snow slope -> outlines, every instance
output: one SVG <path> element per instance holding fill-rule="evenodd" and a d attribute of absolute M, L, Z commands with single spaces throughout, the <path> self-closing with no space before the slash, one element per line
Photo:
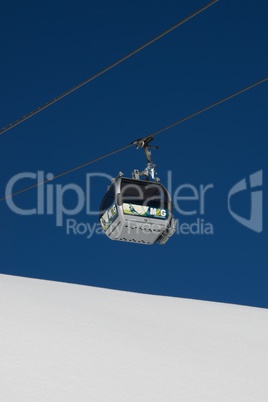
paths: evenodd
<path fill-rule="evenodd" d="M 62 401 L 66 402 L 103 401 L 127 401 L 166 402 L 179 401 L 218 402 L 222 401 L 239 402 L 268 402 L 268 311 L 264 309 L 130 293 L 68 284 L 0 275 L 0 402 Z"/>

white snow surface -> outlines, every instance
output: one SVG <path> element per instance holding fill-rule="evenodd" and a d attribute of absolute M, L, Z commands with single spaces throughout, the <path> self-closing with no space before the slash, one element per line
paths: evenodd
<path fill-rule="evenodd" d="M 120 401 L 203 402 L 268 402 L 268 310 L 242 306 L 133 293 L 48 281 L 0 275 L 0 402 L 49 402 Z"/>

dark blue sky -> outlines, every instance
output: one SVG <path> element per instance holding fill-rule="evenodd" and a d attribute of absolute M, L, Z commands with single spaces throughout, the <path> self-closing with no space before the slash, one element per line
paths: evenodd
<path fill-rule="evenodd" d="M 155 245 L 149 247 L 110 241 L 106 236 L 97 234 L 88 239 L 86 235 L 67 234 L 67 218 L 75 219 L 76 223 L 92 227 L 98 223 L 97 216 L 88 216 L 85 209 L 75 216 L 64 217 L 63 227 L 57 227 L 55 214 L 23 216 L 13 212 L 5 202 L 0 204 L 1 234 L 1 273 L 25 276 L 140 292 L 268 307 L 267 220 L 266 184 L 268 129 L 267 113 L 268 87 L 266 83 L 158 136 L 154 143 L 160 147 L 153 155 L 161 181 L 166 186 L 168 171 L 172 174 L 172 197 L 179 185 L 190 184 L 199 190 L 200 185 L 214 185 L 205 195 L 205 215 L 200 215 L 197 201 L 180 202 L 181 210 L 198 210 L 194 216 L 184 216 L 175 211 L 175 218 L 187 225 L 197 222 L 212 223 L 214 235 L 177 234 L 164 246 Z M 266 0 L 226 0 L 219 3 L 129 60 L 46 110 L 1 136 L 0 187 L 2 197 L 11 178 L 18 173 L 42 171 L 55 174 L 127 144 L 267 76 L 268 56 L 268 5 Z M 30 1 L 12 1 L 3 3 L 0 17 L 1 43 L 1 61 L 0 126 L 4 126 L 41 105 L 102 69 L 207 3 L 202 0 L 113 2 L 107 1 Z M 257 233 L 238 223 L 228 212 L 227 199 L 229 190 L 239 181 L 263 170 L 263 232 Z M 128 177 L 134 168 L 144 169 L 146 161 L 142 152 L 133 148 L 54 181 L 52 186 L 76 183 L 84 192 L 87 173 L 103 173 L 115 176 L 121 170 Z M 90 185 L 91 207 L 97 210 L 108 184 L 106 179 L 95 177 Z M 232 207 L 240 216 L 250 218 L 250 193 L 245 191 L 233 198 Z M 37 191 L 33 190 L 13 198 L 16 205 L 26 210 L 37 205 Z M 75 206 L 76 199 L 70 191 L 65 198 L 66 209 Z M 16 190 L 34 183 L 34 179 L 23 179 L 15 185 Z"/>

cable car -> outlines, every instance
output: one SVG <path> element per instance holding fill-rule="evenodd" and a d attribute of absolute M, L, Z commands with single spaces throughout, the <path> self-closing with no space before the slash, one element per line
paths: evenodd
<path fill-rule="evenodd" d="M 153 165 L 150 157 L 151 153 L 148 150 L 148 143 L 142 146 L 146 146 L 146 154 L 149 162 L 146 169 L 141 174 L 138 170 L 134 170 L 131 178 L 127 178 L 120 172 L 118 176 L 113 180 L 106 193 L 100 206 L 99 220 L 104 232 L 110 239 L 127 242 L 149 245 L 156 243 L 165 244 L 170 237 L 175 233 L 176 225 L 172 210 L 173 212 L 172 202 L 169 194 L 165 187 L 156 179 L 154 169 L 156 165 Z M 149 181 L 149 173 L 154 178 L 155 182 Z M 146 180 L 141 180 L 140 175 L 146 176 Z"/>

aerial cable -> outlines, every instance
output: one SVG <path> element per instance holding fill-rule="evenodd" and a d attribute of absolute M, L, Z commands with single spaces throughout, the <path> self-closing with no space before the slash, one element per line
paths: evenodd
<path fill-rule="evenodd" d="M 214 4 L 220 0 L 214 0 L 209 3 L 174 25 L 160 34 L 156 36 L 142 45 L 110 65 L 105 68 L 99 72 L 63 93 L 34 110 L 27 114 L 4 127 L 0 131 L 0 135 L 4 134 L 4 133 L 28 119 L 50 106 L 55 103 L 67 96 L 73 92 L 99 77 L 131 57 L 166 35 L 177 28 L 193 18 L 210 7 Z"/>
<path fill-rule="evenodd" d="M 189 120 L 194 117 L 203 113 L 208 110 L 213 108 L 237 96 L 261 84 L 267 81 L 268 81 L 268 77 L 266 77 L 232 94 L 201 109 L 196 112 L 193 113 L 166 126 L 161 129 L 156 131 L 143 139 L 144 140 L 150 137 L 154 137 L 159 134 L 186 121 Z"/>
<path fill-rule="evenodd" d="M 45 184 L 51 181 L 66 175 L 74 171 L 78 170 L 96 162 L 102 159 L 106 158 L 122 151 L 133 146 L 133 144 L 132 143 L 127 145 L 110 152 L 96 158 L 74 167 L 64 171 L 56 175 L 52 175 L 52 177 L 43 181 L 41 181 L 35 184 L 22 189 L 15 192 L 4 197 L 0 198 L 0 202 L 29 190 Z"/>
<path fill-rule="evenodd" d="M 192 118 L 229 100 L 259 85 L 267 81 L 268 81 L 268 75 L 267 77 L 256 82 L 232 94 L 225 97 L 220 100 L 213 103 L 171 124 L 147 136 L 137 140 L 133 141 L 129 144 L 110 152 L 91 160 L 70 169 L 64 171 L 46 180 L 42 181 L 13 193 L 9 194 L 4 197 L 0 198 L 0 202 L 12 197 L 49 182 L 77 170 L 113 155 L 129 148 L 135 145 L 139 147 L 141 143 L 146 143 L 146 140 L 153 138 L 157 135 Z"/>

